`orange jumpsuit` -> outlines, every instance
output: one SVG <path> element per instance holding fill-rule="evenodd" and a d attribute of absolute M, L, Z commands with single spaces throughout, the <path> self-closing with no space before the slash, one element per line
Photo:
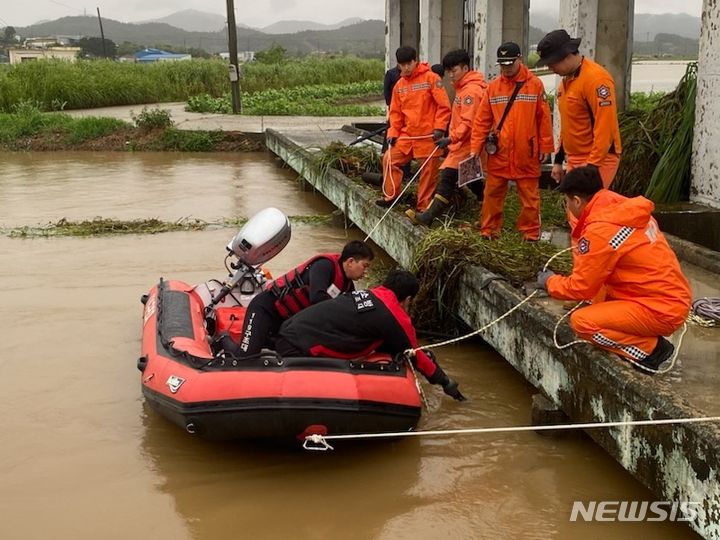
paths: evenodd
<path fill-rule="evenodd" d="M 571 326 L 579 336 L 617 354 L 638 361 L 647 357 L 657 345 L 658 336 L 670 335 L 682 325 L 689 312 L 691 300 L 690 286 L 682 272 L 678 261 L 651 215 L 654 204 L 643 197 L 628 198 L 607 190 L 601 190 L 590 200 L 579 219 L 573 235 L 577 245 L 573 271 L 570 276 L 553 275 L 548 279 L 546 287 L 552 297 L 565 300 L 585 300 L 593 298 L 604 285 L 606 292 L 606 301 L 576 310 L 571 316 Z"/>
<path fill-rule="evenodd" d="M 481 234 L 492 237 L 499 236 L 502 227 L 504 202 L 510 180 L 515 180 L 522 207 L 516 226 L 526 239 L 535 240 L 540 236 L 540 209 L 539 178 L 541 173 L 539 155 L 553 152 L 553 142 L 551 121 L 542 81 L 528 70 L 524 64 L 520 69 L 513 79 L 501 76 L 490 83 L 473 125 L 470 149 L 473 154 L 479 155 L 491 130 L 495 130 L 515 89 L 516 83 L 523 83 L 499 133 L 497 153 L 488 156 L 486 182 L 482 207 Z"/>
<path fill-rule="evenodd" d="M 609 188 L 618 169 L 622 148 L 617 114 L 615 86 L 612 77 L 602 66 L 587 58 L 583 58 L 581 65 L 573 75 L 563 77 L 557 91 L 558 106 L 561 125 L 556 162 L 564 157 L 567 161 L 567 170 L 590 164 L 597 165 L 605 188 Z M 576 218 L 568 211 L 568 221 L 572 230 L 577 222 Z"/>
<path fill-rule="evenodd" d="M 450 116 L 450 108 L 449 99 L 439 76 L 431 71 L 428 63 L 420 63 L 409 77 L 402 77 L 394 87 L 389 112 L 389 127 L 386 137 L 399 139 L 385 153 L 383 159 L 383 191 L 386 200 L 392 200 L 400 194 L 403 174 L 401 168 L 412 159 L 417 159 L 423 162 L 436 149 L 432 136 L 434 130 L 446 130 Z M 421 171 L 418 189 L 417 210 L 422 212 L 429 206 L 437 181 L 439 162 L 439 152 L 437 151 Z"/>
<path fill-rule="evenodd" d="M 482 74 L 474 70 L 469 70 L 455 86 L 456 93 L 453 104 L 449 130 L 450 145 L 448 147 L 448 154 L 441 165 L 440 169 L 451 168 L 458 169 L 459 163 L 470 156 L 470 142 L 473 120 L 485 94 L 488 86 Z"/>

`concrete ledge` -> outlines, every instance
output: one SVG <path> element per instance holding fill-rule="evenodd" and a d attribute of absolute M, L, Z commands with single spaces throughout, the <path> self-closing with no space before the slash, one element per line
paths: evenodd
<path fill-rule="evenodd" d="M 613 356 L 585 344 L 559 351 L 553 344 L 552 332 L 558 317 L 553 300 L 544 299 L 530 302 L 485 332 L 483 336 L 510 364 L 575 422 L 610 421 L 699 417 L 707 415 L 681 399 L 663 377 L 652 378 L 637 372 Z M 720 446 L 720 427 L 716 424 L 687 424 L 681 426 L 629 427 L 587 431 L 589 435 L 635 477 L 655 493 L 658 500 L 702 502 L 702 509 L 691 527 L 706 538 L 720 539 L 720 462 L 717 451 Z M 280 133 L 268 129 L 266 145 L 344 212 L 348 219 L 367 233 L 374 228 L 384 211 L 371 203 L 378 194 L 335 171 L 330 171 L 324 176 L 311 165 L 311 154 Z M 476 266 L 466 271 L 461 279 L 459 315 L 470 327 L 477 328 L 505 313 L 524 298 L 519 291 L 483 268 Z M 424 229 L 412 226 L 408 220 L 392 212 L 372 234 L 372 239 L 404 267 L 409 267 L 416 247 L 424 237 Z M 558 333 L 560 341 L 567 342 L 574 338 L 572 331 L 566 327 Z"/>

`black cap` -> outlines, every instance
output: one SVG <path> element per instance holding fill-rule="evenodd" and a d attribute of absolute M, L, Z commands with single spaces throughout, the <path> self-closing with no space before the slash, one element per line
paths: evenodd
<path fill-rule="evenodd" d="M 522 57 L 521 51 L 519 45 L 513 42 L 506 42 L 499 47 L 497 51 L 497 64 L 504 65 L 509 65 L 513 63 L 516 59 Z"/>
<path fill-rule="evenodd" d="M 569 54 L 576 53 L 582 38 L 571 38 L 569 34 L 563 29 L 559 29 L 550 32 L 541 39 L 537 46 L 537 51 L 540 57 L 537 66 L 541 66 L 558 62 L 566 58 Z"/>

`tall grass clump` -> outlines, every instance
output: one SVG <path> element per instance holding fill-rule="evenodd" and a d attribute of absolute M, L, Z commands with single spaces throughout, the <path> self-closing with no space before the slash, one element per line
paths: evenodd
<path fill-rule="evenodd" d="M 206 94 L 216 97 L 228 92 L 227 63 L 221 60 L 194 59 L 189 61 L 150 63 L 120 63 L 108 60 L 79 60 L 73 63 L 56 60 L 45 60 L 18 64 L 0 69 L 0 112 L 10 112 L 13 105 L 26 100 L 37 102 L 41 110 L 73 109 L 187 100 L 191 96 Z M 329 59 L 312 58 L 296 60 L 288 60 L 275 64 L 250 63 L 242 65 L 241 91 L 252 93 L 264 90 L 321 84 L 343 84 L 367 81 L 382 81 L 384 69 L 382 61 L 345 57 Z"/>
<path fill-rule="evenodd" d="M 381 60 L 373 59 L 361 59 L 353 57 L 342 57 L 338 58 L 311 58 L 287 60 L 273 64 L 266 64 L 258 62 L 247 63 L 242 66 L 242 73 L 241 86 L 243 92 L 252 93 L 270 89 L 288 88 L 313 85 L 345 84 L 366 81 L 382 81 L 384 74 L 384 64 Z"/>
<path fill-rule="evenodd" d="M 612 186 L 614 190 L 627 196 L 645 195 L 656 202 L 673 202 L 686 197 L 689 185 L 690 163 L 694 120 L 697 71 L 697 63 L 690 63 L 687 68 L 686 73 L 674 91 L 663 95 L 655 95 L 642 99 L 636 97 L 629 110 L 621 114 L 619 118 L 623 150 L 619 169 Z"/>
<path fill-rule="evenodd" d="M 56 60 L 45 60 L 14 65 L 7 69 L 0 70 L 0 112 L 10 112 L 14 104 L 29 100 L 37 103 L 40 109 L 47 111 L 57 109 L 60 103 L 64 109 L 92 108 L 108 106 L 187 100 L 190 96 L 201 93 L 220 95 L 227 90 L 227 65 L 222 61 L 201 59 L 181 62 L 162 62 L 150 64 L 130 63 L 120 63 L 107 60 L 82 60 L 72 63 Z"/>

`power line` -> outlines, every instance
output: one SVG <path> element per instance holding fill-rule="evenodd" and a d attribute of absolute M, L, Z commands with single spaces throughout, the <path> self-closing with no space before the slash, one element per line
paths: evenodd
<path fill-rule="evenodd" d="M 57 1 L 55 0 L 47 0 L 47 1 L 66 8 L 74 10 L 79 12 L 83 12 L 83 10 Z"/>

